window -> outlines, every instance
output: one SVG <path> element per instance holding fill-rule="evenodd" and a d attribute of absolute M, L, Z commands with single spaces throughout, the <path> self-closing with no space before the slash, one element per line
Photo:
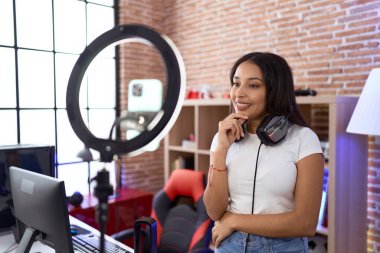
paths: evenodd
<path fill-rule="evenodd" d="M 0 0 L 0 117 L 2 123 L 0 129 L 0 145 L 25 144 L 47 144 L 56 146 L 56 162 L 58 177 L 65 180 L 67 194 L 71 195 L 74 191 L 79 191 L 84 194 L 88 193 L 88 175 L 92 178 L 104 165 L 98 162 L 85 163 L 76 158 L 76 154 L 83 148 L 83 144 L 73 131 L 67 117 L 66 108 L 66 90 L 70 74 L 77 59 L 86 46 L 101 34 L 114 27 L 116 8 L 113 0 L 38 0 L 34 1 L 26 0 Z M 102 138 L 107 137 L 114 118 L 118 109 L 116 102 L 117 93 L 116 86 L 116 60 L 114 48 L 102 51 L 91 64 L 88 69 L 81 85 L 80 98 L 83 118 L 91 132 Z M 95 158 L 99 157 L 98 152 L 93 152 Z M 113 170 L 110 170 L 112 179 Z"/>

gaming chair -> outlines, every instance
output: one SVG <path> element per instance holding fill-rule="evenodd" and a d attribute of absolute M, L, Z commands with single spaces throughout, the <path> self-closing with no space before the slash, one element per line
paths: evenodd
<path fill-rule="evenodd" d="M 214 252 L 209 248 L 211 237 L 212 220 L 208 216 L 203 201 L 203 195 L 205 188 L 205 176 L 203 172 L 185 169 L 175 169 L 172 173 L 168 181 L 162 190 L 156 193 L 153 199 L 152 212 L 151 217 L 157 222 L 157 247 L 159 253 L 183 253 L 187 252 L 196 253 L 210 253 Z M 132 236 L 130 231 L 122 231 L 111 236 L 115 239 L 122 241 Z"/>

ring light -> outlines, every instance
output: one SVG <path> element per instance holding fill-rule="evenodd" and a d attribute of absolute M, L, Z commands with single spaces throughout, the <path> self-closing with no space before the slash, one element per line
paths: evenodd
<path fill-rule="evenodd" d="M 94 149 L 100 152 L 101 160 L 107 162 L 112 161 L 113 155 L 118 154 L 124 154 L 135 155 L 143 152 L 142 148 L 153 141 L 159 141 L 165 136 L 172 126 L 177 118 L 183 103 L 185 92 L 186 81 L 184 64 L 179 51 L 171 40 L 167 37 L 158 33 L 150 28 L 142 25 L 132 24 L 134 25 L 120 25 L 102 34 L 87 46 L 76 62 L 70 76 L 67 91 L 66 99 L 68 118 L 75 133 L 87 147 Z M 161 113 L 156 117 L 159 117 L 158 121 L 152 129 L 145 129 L 141 134 L 130 140 L 124 141 L 99 138 L 93 135 L 86 126 L 84 122 L 80 111 L 79 98 L 80 87 L 85 73 L 88 67 L 97 54 L 110 45 L 137 40 L 142 40 L 154 46 L 158 50 L 161 55 L 166 67 L 167 92 L 163 103 Z"/>

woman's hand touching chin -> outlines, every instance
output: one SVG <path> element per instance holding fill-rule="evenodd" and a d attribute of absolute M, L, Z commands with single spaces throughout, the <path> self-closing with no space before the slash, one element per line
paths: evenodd
<path fill-rule="evenodd" d="M 249 118 L 245 115 L 241 113 L 232 113 L 223 120 L 219 122 L 218 129 L 219 134 L 218 141 L 218 145 L 220 145 L 223 149 L 228 150 L 234 141 L 239 140 L 243 137 L 244 137 L 244 132 L 242 124 Z"/>

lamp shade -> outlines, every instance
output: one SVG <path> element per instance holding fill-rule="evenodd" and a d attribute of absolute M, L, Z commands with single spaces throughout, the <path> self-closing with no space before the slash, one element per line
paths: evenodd
<path fill-rule="evenodd" d="M 77 157 L 82 159 L 82 160 L 86 162 L 90 162 L 94 160 L 93 157 L 93 156 L 89 148 L 85 146 L 82 150 L 78 152 Z"/>
<path fill-rule="evenodd" d="M 372 135 L 380 135 L 380 68 L 376 68 L 371 70 L 354 111 L 351 118 L 347 128 L 347 132 L 359 134 Z"/>

